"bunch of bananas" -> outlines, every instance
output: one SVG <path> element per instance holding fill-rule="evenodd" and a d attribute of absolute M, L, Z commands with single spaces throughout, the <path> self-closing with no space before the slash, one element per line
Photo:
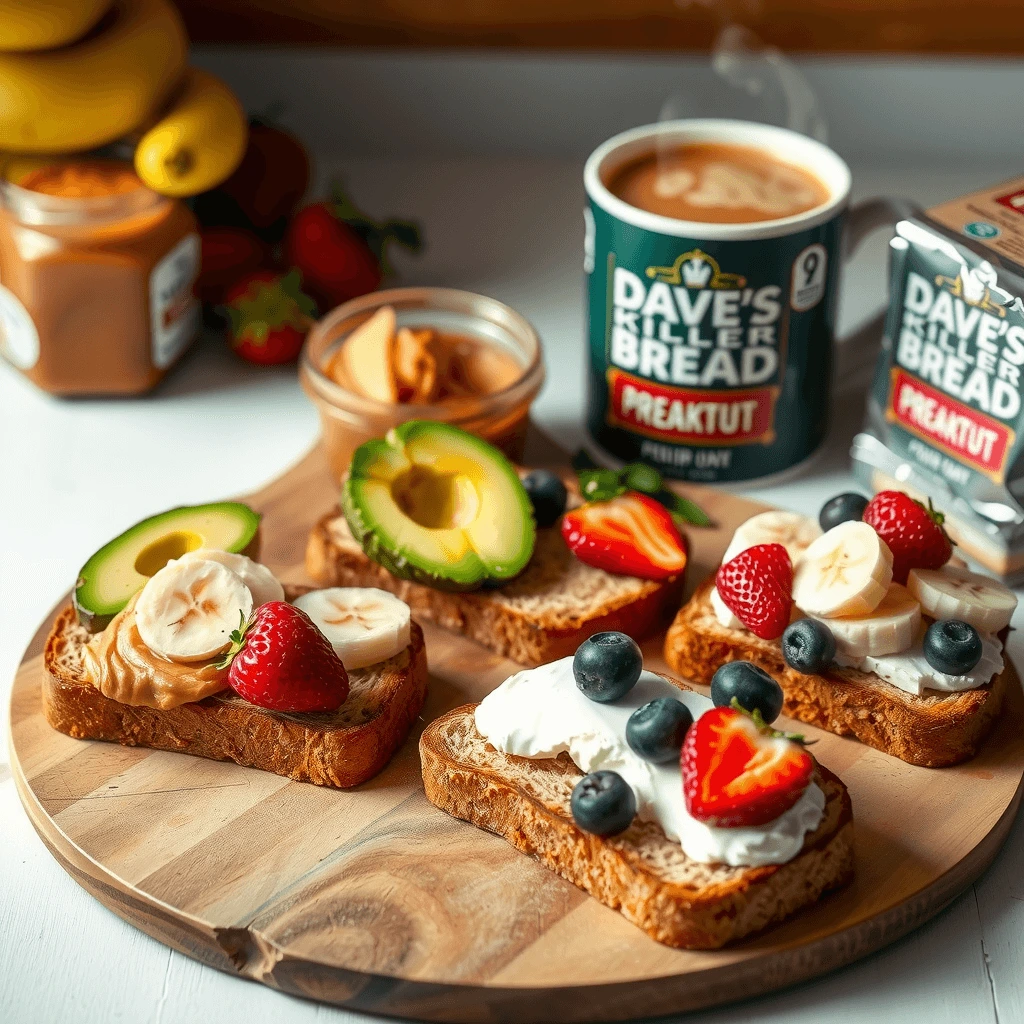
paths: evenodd
<path fill-rule="evenodd" d="M 208 190 L 230 175 L 241 160 L 247 141 L 247 120 L 239 101 L 225 84 L 212 75 L 187 65 L 188 39 L 177 11 L 170 0 L 0 0 L 0 151 L 22 155 L 63 155 L 95 149 L 125 139 L 135 142 L 135 171 L 150 188 L 169 196 L 187 196 Z"/>

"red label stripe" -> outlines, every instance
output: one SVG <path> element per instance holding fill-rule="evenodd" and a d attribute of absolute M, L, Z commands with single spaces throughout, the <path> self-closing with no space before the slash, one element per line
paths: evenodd
<path fill-rule="evenodd" d="M 893 369 L 889 411 L 890 417 L 924 440 L 934 443 L 960 461 L 993 477 L 1001 477 L 1006 454 L 1014 433 L 1007 427 L 898 369 Z"/>
<path fill-rule="evenodd" d="M 609 424 L 622 426 L 656 439 L 673 443 L 729 445 L 758 441 L 770 442 L 773 438 L 773 410 L 776 392 L 770 388 L 739 391 L 687 390 L 660 384 L 611 368 L 608 373 L 610 392 Z"/>

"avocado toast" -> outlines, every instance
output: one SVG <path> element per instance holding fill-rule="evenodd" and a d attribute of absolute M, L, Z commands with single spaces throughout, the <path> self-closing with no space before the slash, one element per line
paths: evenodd
<path fill-rule="evenodd" d="M 613 573 L 584 562 L 570 551 L 556 521 L 535 527 L 526 495 L 511 464 L 488 444 L 452 427 L 427 421 L 410 421 L 381 440 L 369 443 L 357 451 L 342 490 L 342 506 L 322 518 L 312 530 L 306 550 L 306 573 L 321 586 L 371 586 L 392 592 L 409 604 L 416 616 L 459 633 L 523 665 L 537 665 L 571 653 L 589 634 L 618 629 L 641 640 L 665 627 L 680 603 L 683 581 L 682 571 L 656 579 Z M 568 505 L 580 505 L 579 492 L 570 484 Z"/>
<path fill-rule="evenodd" d="M 73 602 L 58 615 L 45 645 L 42 690 L 44 714 L 51 727 L 79 739 L 105 740 L 225 760 L 321 785 L 347 788 L 378 774 L 407 735 L 426 699 L 427 667 L 423 633 L 405 605 L 383 591 L 283 587 L 267 568 L 248 556 L 257 552 L 259 516 L 243 504 L 230 502 L 175 510 L 147 519 L 103 547 L 83 568 Z"/>

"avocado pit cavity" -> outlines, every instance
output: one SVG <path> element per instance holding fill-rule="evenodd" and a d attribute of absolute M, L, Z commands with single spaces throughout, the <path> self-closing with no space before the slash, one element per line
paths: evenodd
<path fill-rule="evenodd" d="M 426 466 L 415 465 L 392 482 L 392 494 L 401 511 L 419 525 L 431 529 L 461 529 L 471 524 L 478 516 L 480 509 L 480 497 L 474 484 L 468 476 L 458 473 L 439 473 Z"/>

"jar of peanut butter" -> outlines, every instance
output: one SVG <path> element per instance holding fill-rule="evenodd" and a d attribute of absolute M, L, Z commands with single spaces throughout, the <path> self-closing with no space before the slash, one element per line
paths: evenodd
<path fill-rule="evenodd" d="M 43 389 L 58 395 L 126 395 L 143 393 L 154 387 L 197 336 L 201 313 L 192 289 L 199 270 L 200 246 L 194 217 L 184 204 L 146 189 L 127 162 L 91 159 L 55 162 L 6 176 L 0 185 L 0 354 Z"/>

